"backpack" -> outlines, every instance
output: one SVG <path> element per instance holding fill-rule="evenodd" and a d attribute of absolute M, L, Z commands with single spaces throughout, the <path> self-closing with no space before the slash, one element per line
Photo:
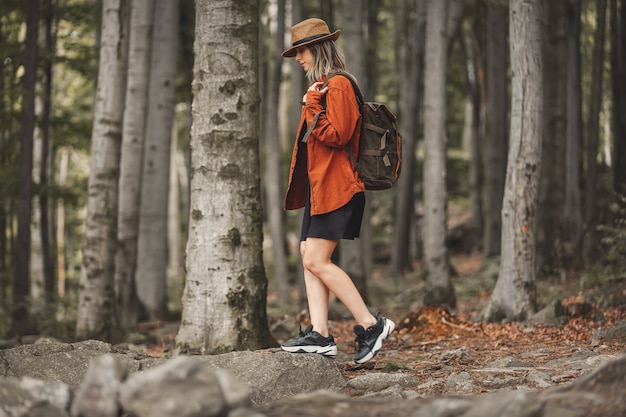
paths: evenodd
<path fill-rule="evenodd" d="M 340 75 L 344 76 L 350 80 L 355 92 L 361 116 L 361 128 L 358 158 L 356 158 L 350 147 L 346 146 L 347 152 L 366 190 L 383 190 L 391 188 L 397 181 L 401 170 L 401 155 L 402 139 L 397 129 L 396 117 L 384 104 L 373 102 L 365 102 L 356 80 L 352 75 L 346 72 L 329 73 L 322 88 L 326 86 L 332 76 Z M 319 117 L 318 112 L 309 128 L 306 137 L 310 135 Z M 325 111 L 326 105 L 325 96 L 322 102 Z"/>

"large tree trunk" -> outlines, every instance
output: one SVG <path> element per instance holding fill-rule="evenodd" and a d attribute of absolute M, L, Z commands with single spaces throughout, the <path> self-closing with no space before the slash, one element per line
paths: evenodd
<path fill-rule="evenodd" d="M 150 56 L 154 13 L 152 0 L 133 0 L 132 5 L 130 25 L 128 75 L 126 87 L 122 136 L 117 227 L 117 251 L 115 261 L 115 290 L 117 323 L 123 332 L 131 331 L 138 322 L 138 300 L 136 291 L 135 276 L 137 261 L 137 251 L 141 181 L 141 173 L 147 113 L 148 85 L 150 78 Z"/>
<path fill-rule="evenodd" d="M 188 273 L 183 296 L 183 311 L 181 324 L 176 340 L 178 351 L 208 354 L 247 349 L 252 350 L 275 345 L 268 328 L 266 309 L 267 283 L 263 265 L 262 244 L 263 239 L 258 138 L 258 54 L 258 2 L 253 0 L 196 0 L 197 11 L 193 92 L 191 144 L 192 155 L 190 223 L 186 263 Z"/>
<path fill-rule="evenodd" d="M 283 156 L 278 125 L 279 107 L 279 94 L 281 82 L 283 59 L 281 55 L 284 46 L 285 16 L 285 0 L 278 0 L 278 6 L 276 31 L 273 38 L 272 49 L 269 60 L 269 69 L 267 79 L 267 90 L 264 95 L 267 99 L 264 104 L 265 114 L 261 121 L 265 121 L 264 132 L 265 144 L 264 148 L 265 156 L 265 186 L 267 214 L 272 245 L 271 251 L 272 255 L 272 280 L 278 301 L 282 303 L 288 302 L 289 292 L 285 246 L 283 210 L 283 190 L 281 176 L 283 171 L 281 161 Z"/>
<path fill-rule="evenodd" d="M 488 7 L 487 16 L 486 81 L 485 139 L 482 147 L 483 153 L 484 179 L 484 226 L 482 238 L 483 253 L 486 258 L 500 255 L 501 248 L 500 243 L 502 227 L 501 218 L 502 203 L 506 173 L 507 137 L 507 92 L 508 88 L 507 77 L 507 17 L 508 13 L 507 6 L 501 3 L 490 2 Z"/>
<path fill-rule="evenodd" d="M 603 78 L 606 10 L 606 0 L 597 0 L 596 29 L 594 40 L 591 95 L 590 99 L 587 144 L 586 148 L 587 160 L 587 167 L 585 189 L 585 198 L 584 217 L 586 232 L 584 248 L 584 259 L 587 264 L 592 264 L 596 261 L 598 241 L 596 230 L 597 223 L 596 202 L 596 190 L 598 183 L 599 123 L 599 117 L 602 101 L 602 82 Z M 623 118 L 618 112 L 616 118 Z"/>
<path fill-rule="evenodd" d="M 420 121 L 420 108 L 423 94 L 422 85 L 424 50 L 424 39 L 426 20 L 426 0 L 419 0 L 417 4 L 416 21 L 408 19 L 412 14 L 405 10 L 404 16 L 407 39 L 407 52 L 404 57 L 405 63 L 402 74 L 404 88 L 400 92 L 400 98 L 404 112 L 400 116 L 400 130 L 403 136 L 402 174 L 396 186 L 394 227 L 391 251 L 390 274 L 396 277 L 402 277 L 412 271 L 411 242 L 411 236 L 419 233 L 415 228 L 416 221 L 415 210 L 415 177 L 417 169 L 416 151 L 419 133 Z"/>
<path fill-rule="evenodd" d="M 91 159 L 88 189 L 87 213 L 83 251 L 83 261 L 79 285 L 79 296 L 76 332 L 77 339 L 87 339 L 112 340 L 114 325 L 113 309 L 114 301 L 114 265 L 117 236 L 116 230 L 117 220 L 118 186 L 122 122 L 127 56 L 127 16 L 126 3 L 119 0 L 104 0 L 102 11 L 102 34 L 91 146 Z"/>
<path fill-rule="evenodd" d="M 30 331 L 27 302 L 30 283 L 30 259 L 32 200 L 33 141 L 33 136 L 36 122 L 35 117 L 35 90 L 37 75 L 38 38 L 39 26 L 39 0 L 29 0 L 27 4 L 25 49 L 23 66 L 25 71 L 22 80 L 23 85 L 20 142 L 20 159 L 17 202 L 17 235 L 15 251 L 15 274 L 13 282 L 13 301 L 11 334 L 22 334 Z"/>
<path fill-rule="evenodd" d="M 581 187 L 580 185 L 581 175 L 582 119 L 581 72 L 580 40 L 581 20 L 581 0 L 569 0 L 568 9 L 568 37 L 567 84 L 567 114 L 565 172 L 565 209 L 563 222 L 565 232 L 564 239 L 569 248 L 568 253 L 572 256 L 572 260 L 580 258 L 574 254 L 580 254 L 583 232 Z"/>
<path fill-rule="evenodd" d="M 448 305 L 454 307 L 457 303 L 450 277 L 450 269 L 446 244 L 447 224 L 446 152 L 447 144 L 445 124 L 447 111 L 446 94 L 447 50 L 450 36 L 448 14 L 455 0 L 429 0 L 427 4 L 427 14 L 425 48 L 424 149 L 425 147 L 423 174 L 424 204 L 423 234 L 424 248 L 424 272 L 429 287 L 423 301 L 429 305 Z"/>
<path fill-rule="evenodd" d="M 512 93 L 510 139 L 502 214 L 501 262 L 499 276 L 489 302 L 478 318 L 489 321 L 499 321 L 505 318 L 511 320 L 523 320 L 536 311 L 535 260 L 536 210 L 538 199 L 543 129 L 543 83 L 541 41 L 541 10 L 542 0 L 511 0 L 509 14 L 512 81 Z"/>
<path fill-rule="evenodd" d="M 168 260 L 167 220 L 168 206 L 170 155 L 175 96 L 179 5 L 179 0 L 170 0 L 166 2 L 157 2 L 154 6 L 154 32 L 152 37 L 151 70 L 150 74 L 148 109 L 142 171 L 142 178 L 137 256 L 137 295 L 149 320 L 165 319 L 167 307 L 166 286 L 166 275 Z"/>
<path fill-rule="evenodd" d="M 567 69 L 567 35 L 566 0 L 552 0 L 545 3 L 545 27 L 544 34 L 546 43 L 543 49 L 544 71 L 544 133 L 541 170 L 541 180 L 537 218 L 538 226 L 536 230 L 537 248 L 537 269 L 547 274 L 552 274 L 563 267 L 558 246 L 562 241 L 563 219 L 565 196 L 566 115 Z"/>

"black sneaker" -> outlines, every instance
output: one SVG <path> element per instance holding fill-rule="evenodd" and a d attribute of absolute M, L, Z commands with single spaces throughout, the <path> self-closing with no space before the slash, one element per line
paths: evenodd
<path fill-rule="evenodd" d="M 391 333 L 394 330 L 395 326 L 394 322 L 377 314 L 377 324 L 365 329 L 360 325 L 354 326 L 354 331 L 356 335 L 355 343 L 358 344 L 358 351 L 355 357 L 355 362 L 361 364 L 366 362 L 373 358 L 382 347 L 383 342 Z"/>
<path fill-rule="evenodd" d="M 315 353 L 327 356 L 337 356 L 337 347 L 333 336 L 324 337 L 319 333 L 312 330 L 312 324 L 306 327 L 303 333 L 300 328 L 300 336 L 292 341 L 280 345 L 282 350 L 293 353 Z"/>

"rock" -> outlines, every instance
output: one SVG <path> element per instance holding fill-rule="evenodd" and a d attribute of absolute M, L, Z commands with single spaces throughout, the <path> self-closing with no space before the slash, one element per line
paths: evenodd
<path fill-rule="evenodd" d="M 358 376 L 347 382 L 347 387 L 351 388 L 358 392 L 362 392 L 381 391 L 392 386 L 396 385 L 402 388 L 415 387 L 418 383 L 416 378 L 406 374 L 398 373 L 388 374 L 390 373 L 371 373 Z"/>
<path fill-rule="evenodd" d="M 106 354 L 93 359 L 90 363 L 82 383 L 78 389 L 76 396 L 71 408 L 71 417 L 118 417 L 118 412 L 117 395 L 122 381 L 126 376 L 126 368 L 120 361 L 110 354 Z"/>
<path fill-rule="evenodd" d="M 538 323 L 550 325 L 564 325 L 568 320 L 567 312 L 561 301 L 557 300 L 553 301 L 541 310 L 527 319 L 524 324 L 536 324 Z"/>
<path fill-rule="evenodd" d="M 246 383 L 250 389 L 250 397 L 254 405 L 258 405 L 299 394 L 323 389 L 333 391 L 340 391 L 346 384 L 346 380 L 333 359 L 314 354 L 294 354 L 285 352 L 265 353 L 259 353 L 247 351 L 241 351 L 218 355 L 197 357 L 209 368 L 226 370 L 238 380 Z"/>
<path fill-rule="evenodd" d="M 160 367 L 144 372 L 132 375 L 128 380 L 124 382 L 120 390 L 119 401 L 124 410 L 137 417 L 167 417 L 174 416 L 181 417 L 204 416 L 209 417 L 226 415 L 227 409 L 227 404 L 220 385 L 220 379 L 196 358 L 181 356 L 169 361 Z"/>
<path fill-rule="evenodd" d="M 320 415 L 327 417 L 395 417 L 399 416 L 466 417 L 476 416 L 539 417 L 604 417 L 626 415 L 626 404 L 622 398 L 626 388 L 626 356 L 600 355 L 592 350 L 571 348 L 563 353 L 570 356 L 533 366 L 513 356 L 481 366 L 474 362 L 458 365 L 448 377 L 440 360 L 455 362 L 467 361 L 468 348 L 463 348 L 427 357 L 430 362 L 420 373 L 374 372 L 381 364 L 373 363 L 369 372 L 347 381 L 340 370 L 346 363 L 314 354 L 291 354 L 279 351 L 235 352 L 212 356 L 183 356 L 158 360 L 130 352 L 122 352 L 99 342 L 66 345 L 47 341 L 40 346 L 20 347 L 0 352 L 0 370 L 9 376 L 0 377 L 0 417 L 69 417 L 80 417 L 125 415 L 134 417 L 191 416 L 265 417 Z M 63 376 L 57 360 L 67 365 L 74 361 L 78 364 L 103 351 L 89 360 L 82 375 L 72 402 L 70 385 L 59 381 L 34 379 L 30 375 L 36 372 L 69 380 L 76 377 Z M 523 358 L 541 358 L 545 351 L 524 352 Z M 65 371 L 70 374 L 76 371 L 69 367 Z"/>
<path fill-rule="evenodd" d="M 0 378 L 0 416 L 12 417 L 25 416 L 32 416 L 67 417 L 68 415 L 66 410 L 69 406 L 71 397 L 69 388 L 64 384 L 52 381 L 42 381 L 27 377 L 21 378 L 8 377 L 6 378 Z"/>
<path fill-rule="evenodd" d="M 488 364 L 486 368 L 514 368 L 527 367 L 531 368 L 534 366 L 532 365 L 512 357 L 508 357 L 499 359 Z"/>
<path fill-rule="evenodd" d="M 28 376 L 37 379 L 59 381 L 65 383 L 73 390 L 77 390 L 82 381 L 91 360 L 104 354 L 113 353 L 121 362 L 125 364 L 130 372 L 137 372 L 143 365 L 136 359 L 145 359 L 145 355 L 139 355 L 130 353 L 118 354 L 112 352 L 111 345 L 103 342 L 92 340 L 69 344 L 51 341 L 21 346 L 10 349 L 0 351 L 0 375 L 21 377 Z"/>
<path fill-rule="evenodd" d="M 592 334 L 592 339 L 597 342 L 601 341 L 617 339 L 626 338 L 626 320 L 621 320 L 614 325 L 609 327 L 594 330 Z"/>

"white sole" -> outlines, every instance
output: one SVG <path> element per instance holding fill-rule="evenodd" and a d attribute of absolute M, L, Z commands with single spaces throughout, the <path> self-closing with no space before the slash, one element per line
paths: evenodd
<path fill-rule="evenodd" d="M 281 346 L 282 350 L 292 353 L 314 353 L 326 356 L 337 356 L 337 349 L 336 345 L 330 345 L 328 346 Z"/>
<path fill-rule="evenodd" d="M 390 320 L 385 318 L 385 325 L 381 333 L 376 340 L 374 347 L 369 353 L 362 358 L 354 362 L 360 364 L 365 363 L 373 358 L 378 351 L 382 348 L 382 344 L 385 339 L 392 333 L 395 328 L 395 323 Z"/>

